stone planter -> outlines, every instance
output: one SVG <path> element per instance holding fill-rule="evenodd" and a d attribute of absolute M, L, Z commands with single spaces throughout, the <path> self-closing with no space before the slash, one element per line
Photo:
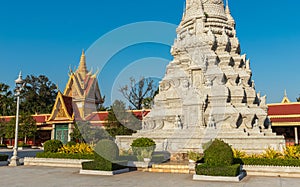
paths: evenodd
<path fill-rule="evenodd" d="M 198 175 L 193 175 L 193 180 L 206 181 L 210 181 L 227 182 L 238 182 L 242 180 L 246 175 L 246 172 L 242 171 L 241 174 L 235 177 L 230 177 L 218 176 L 214 176 Z"/>
<path fill-rule="evenodd" d="M 244 165 L 242 166 L 243 170 L 246 170 L 248 176 L 262 176 L 279 177 L 277 176 L 286 177 L 300 177 L 300 167 L 281 166 L 268 166 L 250 165 Z"/>
<path fill-rule="evenodd" d="M 81 169 L 79 173 L 79 174 L 92 175 L 99 175 L 110 176 L 118 174 L 120 174 L 124 173 L 129 172 L 129 168 L 126 168 L 124 169 L 112 171 L 106 171 L 90 170 L 85 170 Z"/>
<path fill-rule="evenodd" d="M 61 167 L 62 167 L 80 168 L 81 170 L 82 166 L 82 162 L 88 162 L 93 160 L 74 159 L 65 159 L 47 158 L 37 158 L 25 157 L 24 160 L 24 165 L 27 166 L 44 166 Z"/>

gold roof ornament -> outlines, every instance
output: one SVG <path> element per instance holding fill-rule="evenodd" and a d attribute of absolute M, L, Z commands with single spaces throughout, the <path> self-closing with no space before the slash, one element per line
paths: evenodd
<path fill-rule="evenodd" d="M 78 68 L 78 72 L 82 78 L 83 79 L 84 79 L 87 73 L 88 73 L 86 63 L 86 61 L 84 49 L 83 48 L 82 53 L 80 60 L 80 63 Z"/>
<path fill-rule="evenodd" d="M 284 95 L 284 96 L 281 103 L 290 103 L 290 101 L 287 96 L 287 92 L 285 88 Z"/>

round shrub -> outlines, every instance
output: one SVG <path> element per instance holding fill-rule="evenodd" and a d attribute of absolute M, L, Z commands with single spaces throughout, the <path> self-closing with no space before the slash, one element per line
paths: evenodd
<path fill-rule="evenodd" d="M 133 141 L 131 145 L 133 152 L 137 157 L 139 161 L 143 161 L 145 157 L 146 158 L 151 158 L 154 151 L 156 147 L 156 144 L 152 139 L 148 138 L 138 138 Z"/>
<path fill-rule="evenodd" d="M 45 142 L 44 145 L 44 152 L 50 152 L 54 153 L 58 152 L 58 151 L 63 145 L 63 143 L 59 140 L 49 140 Z"/>
<path fill-rule="evenodd" d="M 119 155 L 119 149 L 117 145 L 114 141 L 106 139 L 102 140 L 100 140 L 95 147 L 95 151 L 96 153 L 95 158 L 97 159 L 99 156 L 105 159 L 110 161 L 114 161 L 118 159 Z"/>
<path fill-rule="evenodd" d="M 233 154 L 232 148 L 226 143 L 220 140 L 217 139 L 212 142 L 212 143 L 204 152 L 204 161 L 207 165 L 212 166 L 229 166 L 233 164 L 234 157 Z"/>

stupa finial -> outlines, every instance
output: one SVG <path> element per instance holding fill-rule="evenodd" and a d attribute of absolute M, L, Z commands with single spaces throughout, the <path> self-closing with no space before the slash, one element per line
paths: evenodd
<path fill-rule="evenodd" d="M 86 63 L 85 52 L 83 48 L 80 60 L 80 65 L 79 63 L 78 71 L 82 76 L 82 78 L 84 78 L 88 72 L 87 70 Z"/>

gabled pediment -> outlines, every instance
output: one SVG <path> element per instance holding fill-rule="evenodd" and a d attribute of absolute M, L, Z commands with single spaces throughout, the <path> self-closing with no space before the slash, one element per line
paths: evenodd
<path fill-rule="evenodd" d="M 61 92 L 58 92 L 58 93 L 55 104 L 52 111 L 50 118 L 49 117 L 48 121 L 59 121 L 64 120 L 73 121 L 74 119 L 74 117 L 72 105 L 72 99 L 71 97 L 63 96 Z"/>

